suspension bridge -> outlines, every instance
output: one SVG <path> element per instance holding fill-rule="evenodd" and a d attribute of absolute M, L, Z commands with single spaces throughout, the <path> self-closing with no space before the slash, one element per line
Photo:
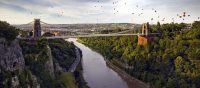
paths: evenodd
<path fill-rule="evenodd" d="M 65 35 L 67 36 L 63 35 L 58 36 L 44 37 L 47 39 L 53 39 L 64 38 L 62 39 L 72 38 L 89 37 L 104 37 L 121 36 L 138 36 L 138 44 L 141 45 L 145 45 L 152 40 L 153 37 L 152 36 L 158 35 L 161 33 L 150 33 L 150 27 L 148 23 L 144 23 L 146 24 L 143 24 L 142 28 L 142 32 L 140 33 L 132 33 L 130 32 L 134 30 L 133 29 L 122 31 L 116 33 L 102 34 L 94 34 L 90 33 L 92 34 L 87 33 L 87 34 L 70 35 Z M 42 31 L 44 32 L 48 32 L 52 31 L 49 29 L 54 27 L 55 28 L 59 29 L 63 28 L 59 26 L 57 27 L 53 26 L 50 24 L 48 24 L 44 22 L 40 21 L 40 19 L 35 19 L 35 20 L 26 24 L 23 24 L 23 26 L 28 24 L 27 29 L 33 31 L 33 35 L 32 38 L 36 39 L 40 37 L 41 37 L 41 33 Z M 58 32 L 62 32 L 66 30 L 64 30 L 55 30 Z M 29 29 L 32 28 L 34 29 Z M 23 39 L 25 38 L 20 38 Z"/>

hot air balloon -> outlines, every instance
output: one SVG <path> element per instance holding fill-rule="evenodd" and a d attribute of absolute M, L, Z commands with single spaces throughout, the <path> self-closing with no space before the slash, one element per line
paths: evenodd
<path fill-rule="evenodd" d="M 186 15 L 186 12 L 183 12 L 183 17 L 187 16 Z"/>
<path fill-rule="evenodd" d="M 164 18 L 161 20 L 164 21 L 166 19 Z"/>

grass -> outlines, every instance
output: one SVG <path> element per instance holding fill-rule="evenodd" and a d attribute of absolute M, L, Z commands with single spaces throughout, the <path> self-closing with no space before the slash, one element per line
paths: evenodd
<path fill-rule="evenodd" d="M 76 83 L 76 81 L 74 77 L 73 73 L 69 72 L 65 72 L 63 73 L 59 76 L 59 80 L 62 85 L 63 86 L 69 88 L 77 88 Z"/>

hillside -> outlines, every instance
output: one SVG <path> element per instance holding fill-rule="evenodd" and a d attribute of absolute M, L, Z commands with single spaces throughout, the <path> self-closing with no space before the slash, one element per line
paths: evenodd
<path fill-rule="evenodd" d="M 86 84 L 83 79 L 80 67 L 79 65 L 78 68 L 75 72 L 68 72 L 68 70 L 73 63 L 76 58 L 75 45 L 66 41 L 63 39 L 48 40 L 41 38 L 36 40 L 34 39 L 21 39 L 17 38 L 17 34 L 18 35 L 20 31 L 14 27 L 10 26 L 8 23 L 0 21 L 0 79 L 0 87 L 3 88 L 29 88 L 27 87 L 36 88 L 87 88 Z"/>
<path fill-rule="evenodd" d="M 194 22 L 192 28 L 188 30 L 183 30 L 186 24 L 177 24 L 173 23 L 169 24 L 157 25 L 152 25 L 152 31 L 156 32 L 160 32 L 161 35 L 153 38 L 155 39 L 148 44 L 149 45 L 143 46 L 137 45 L 137 36 L 123 37 L 106 37 L 84 38 L 80 38 L 80 41 L 85 44 L 101 53 L 105 57 L 118 67 L 125 70 L 129 74 L 138 79 L 150 84 L 154 88 L 163 88 L 161 87 L 168 88 L 199 88 L 200 76 L 200 63 L 199 65 L 200 59 L 200 22 Z"/>

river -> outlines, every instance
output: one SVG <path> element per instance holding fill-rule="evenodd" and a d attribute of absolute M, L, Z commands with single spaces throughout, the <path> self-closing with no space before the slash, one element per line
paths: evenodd
<path fill-rule="evenodd" d="M 89 87 L 92 88 L 128 88 L 127 84 L 126 83 L 117 73 L 107 66 L 105 61 L 104 60 L 103 56 L 87 47 L 84 45 L 76 41 L 76 39 L 72 38 L 66 40 L 69 41 L 74 42 L 74 44 L 82 50 L 82 54 L 83 56 L 82 60 L 83 74 L 84 78 L 88 84 Z"/>

